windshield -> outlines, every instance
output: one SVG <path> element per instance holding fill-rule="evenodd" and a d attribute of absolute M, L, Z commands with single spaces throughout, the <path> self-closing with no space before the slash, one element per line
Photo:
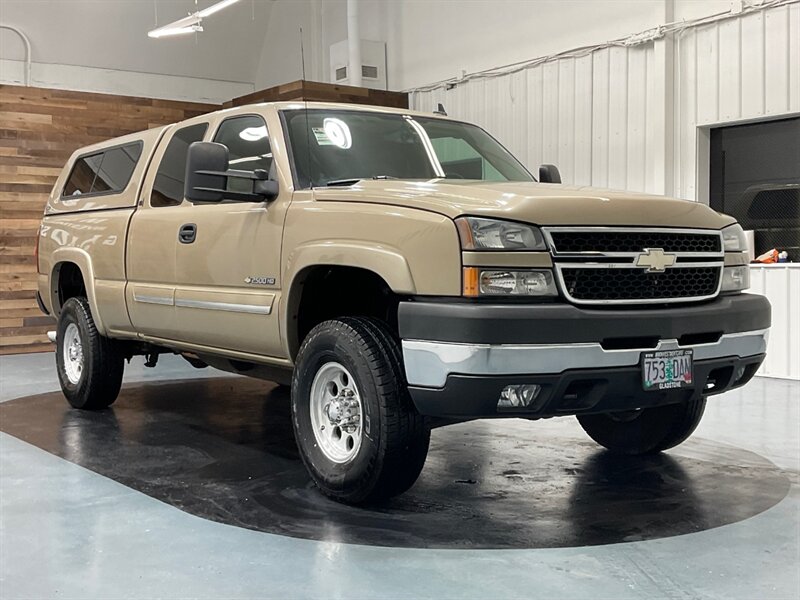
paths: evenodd
<path fill-rule="evenodd" d="M 300 188 L 348 184 L 354 180 L 375 178 L 424 179 L 442 178 L 499 181 L 533 181 L 533 177 L 512 155 L 482 129 L 473 125 L 441 119 L 362 111 L 309 109 L 285 111 L 285 120 Z"/>

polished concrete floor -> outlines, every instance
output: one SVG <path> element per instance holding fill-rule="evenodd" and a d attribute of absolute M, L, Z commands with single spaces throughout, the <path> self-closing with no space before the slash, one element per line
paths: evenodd
<path fill-rule="evenodd" d="M 111 411 L 89 414 L 68 410 L 57 389 L 52 355 L 0 357 L 0 598 L 303 598 L 307 597 L 408 598 L 797 598 L 800 594 L 800 383 L 757 378 L 744 389 L 711 400 L 701 427 L 687 443 L 659 457 L 613 459 L 597 449 L 570 418 L 539 422 L 485 421 L 434 430 L 430 457 L 420 480 L 407 494 L 385 504 L 355 510 L 327 501 L 310 485 L 299 462 L 288 422 L 286 390 L 268 383 L 227 376 L 211 369 L 197 371 L 176 357 L 163 358 L 157 369 L 144 369 L 139 359 L 128 369 L 122 395 Z"/>

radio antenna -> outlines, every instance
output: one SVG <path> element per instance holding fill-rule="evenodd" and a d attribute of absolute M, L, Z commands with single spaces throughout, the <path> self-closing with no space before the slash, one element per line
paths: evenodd
<path fill-rule="evenodd" d="M 311 137 L 310 124 L 308 110 L 308 103 L 306 95 L 306 77 L 303 34 L 302 25 L 299 29 L 300 34 L 301 66 L 301 73 L 302 81 L 301 88 L 303 95 L 307 143 L 307 175 L 309 182 L 309 188 L 313 190 L 313 179 L 311 175 Z"/>

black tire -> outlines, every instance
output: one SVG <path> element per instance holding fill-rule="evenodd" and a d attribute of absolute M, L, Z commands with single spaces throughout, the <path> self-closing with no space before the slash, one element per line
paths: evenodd
<path fill-rule="evenodd" d="M 578 416 L 578 421 L 589 436 L 599 444 L 616 453 L 630 455 L 636 455 L 661 452 L 678 445 L 687 439 L 694 431 L 702 418 L 706 403 L 705 397 L 692 401 L 644 409 L 634 412 L 592 414 Z"/>
<path fill-rule="evenodd" d="M 404 492 L 414 484 L 426 460 L 430 438 L 430 427 L 427 419 L 417 412 L 407 390 L 399 345 L 392 332 L 379 320 L 357 317 L 325 321 L 311 330 L 300 348 L 293 377 L 291 398 L 293 427 L 300 455 L 314 482 L 325 495 L 342 502 L 353 504 L 383 500 Z M 318 447 L 311 421 L 311 387 L 317 372 L 329 362 L 338 362 L 351 373 L 359 391 L 364 424 L 360 447 L 352 458 L 343 463 L 334 462 Z"/>
<path fill-rule="evenodd" d="M 97 410 L 109 407 L 116 399 L 121 387 L 124 368 L 124 357 L 117 349 L 114 341 L 100 335 L 95 325 L 87 299 L 82 297 L 72 297 L 65 302 L 58 320 L 57 330 L 56 357 L 57 371 L 62 391 L 72 407 L 87 410 Z M 64 345 L 66 341 L 66 333 L 71 324 L 76 326 L 83 355 L 82 369 L 78 377 L 71 379 L 65 367 Z"/>

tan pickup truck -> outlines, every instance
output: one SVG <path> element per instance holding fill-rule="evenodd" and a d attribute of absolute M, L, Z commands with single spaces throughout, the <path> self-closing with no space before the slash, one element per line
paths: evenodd
<path fill-rule="evenodd" d="M 293 423 L 299 451 L 311 476 L 324 493 L 344 502 L 365 502 L 401 493 L 414 483 L 425 462 L 432 427 L 478 418 L 507 417 L 531 419 L 574 414 L 592 439 L 615 452 L 633 454 L 663 451 L 686 440 L 702 417 L 707 396 L 746 384 L 764 359 L 771 311 L 764 297 L 742 293 L 749 284 L 745 236 L 733 219 L 694 202 L 562 185 L 556 168 L 542 166 L 539 181 L 483 129 L 439 115 L 341 104 L 274 103 L 225 110 L 80 149 L 69 160 L 52 191 L 42 223 L 38 247 L 39 299 L 42 310 L 57 317 L 57 370 L 65 396 L 75 408 L 104 409 L 113 403 L 119 393 L 125 360 L 140 354 L 153 366 L 161 353 L 179 353 L 190 362 L 291 385 Z"/>

